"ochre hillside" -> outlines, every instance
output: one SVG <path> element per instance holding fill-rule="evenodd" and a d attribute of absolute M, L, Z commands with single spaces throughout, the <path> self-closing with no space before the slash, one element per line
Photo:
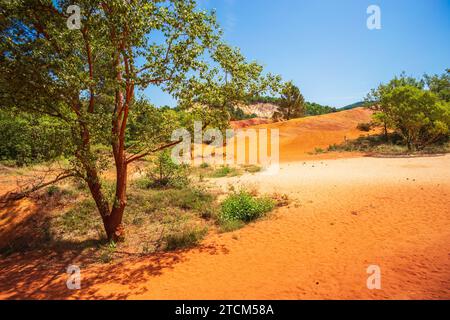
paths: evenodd
<path fill-rule="evenodd" d="M 372 111 L 364 108 L 356 108 L 354 109 L 322 115 L 289 120 L 289 121 L 251 125 L 250 128 L 274 128 L 279 129 L 280 137 L 280 161 L 287 162 L 307 159 L 312 157 L 309 153 L 313 152 L 317 148 L 325 149 L 332 144 L 339 144 L 345 141 L 345 139 L 354 139 L 366 133 L 357 129 L 358 123 L 365 122 L 370 122 Z M 242 127 L 238 122 L 234 122 L 233 127 Z M 331 155 L 325 155 L 328 159 Z M 243 121 L 248 123 L 248 120 Z M 336 155 L 331 156 L 336 158 Z"/>

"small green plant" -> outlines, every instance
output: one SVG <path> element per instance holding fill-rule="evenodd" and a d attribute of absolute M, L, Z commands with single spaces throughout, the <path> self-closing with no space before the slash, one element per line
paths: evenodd
<path fill-rule="evenodd" d="M 316 146 L 315 151 L 315 153 L 318 154 L 325 153 L 325 150 L 321 148 L 317 148 Z"/>
<path fill-rule="evenodd" d="M 224 166 L 215 170 L 211 175 L 211 177 L 216 178 L 218 178 L 230 176 L 236 176 L 240 173 L 239 172 L 236 168 L 233 168 L 228 166 Z"/>
<path fill-rule="evenodd" d="M 115 250 L 116 252 L 117 247 L 115 242 L 109 242 L 109 243 L 105 245 L 100 248 L 100 252 L 99 260 L 103 263 L 108 263 L 112 261 L 114 256 Z"/>
<path fill-rule="evenodd" d="M 147 173 L 147 180 L 143 180 L 140 184 L 141 187 L 164 188 L 168 187 L 181 188 L 186 186 L 189 184 L 188 173 L 188 167 L 185 165 L 179 165 L 174 162 L 171 157 L 170 150 L 161 151 L 156 158 L 152 162 L 153 166 Z"/>
<path fill-rule="evenodd" d="M 52 185 L 48 187 L 46 191 L 48 196 L 50 196 L 50 197 L 55 195 L 61 192 L 61 190 L 58 186 L 54 185 Z"/>
<path fill-rule="evenodd" d="M 209 164 L 207 162 L 203 162 L 200 166 L 200 168 L 205 169 L 205 168 L 209 168 Z"/>
<path fill-rule="evenodd" d="M 207 228 L 195 227 L 193 228 L 189 228 L 179 231 L 173 233 L 165 236 L 164 239 L 166 242 L 166 250 L 170 251 L 172 250 L 191 247 L 196 245 L 203 239 L 207 232 Z"/>
<path fill-rule="evenodd" d="M 271 199 L 267 197 L 258 198 L 245 191 L 240 191 L 229 196 L 224 200 L 221 206 L 221 214 L 220 216 L 221 220 L 228 221 L 239 220 L 245 222 L 249 222 L 258 218 L 274 209 L 276 203 Z"/>
<path fill-rule="evenodd" d="M 66 212 L 61 218 L 61 225 L 64 232 L 72 234 L 85 235 L 91 231 L 97 228 L 101 227 L 100 223 L 95 213 L 96 208 L 94 201 L 89 199 L 80 202 L 72 209 Z"/>

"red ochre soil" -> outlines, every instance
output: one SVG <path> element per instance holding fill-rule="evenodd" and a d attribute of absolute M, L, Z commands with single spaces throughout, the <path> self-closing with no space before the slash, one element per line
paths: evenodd
<path fill-rule="evenodd" d="M 354 110 L 260 126 L 280 128 L 282 168 L 277 176 L 266 176 L 261 173 L 217 180 L 218 187 L 226 188 L 229 183 L 257 188 L 262 192 L 275 192 L 287 194 L 291 201 L 289 206 L 277 209 L 272 215 L 234 232 L 223 234 L 211 234 L 196 248 L 141 257 L 132 257 L 108 264 L 86 264 L 76 251 L 29 252 L 0 258 L 0 299 L 9 299 L 225 299 L 450 299 L 450 156 L 415 158 L 373 158 L 363 157 L 336 159 L 338 155 L 345 158 L 348 154 L 326 154 L 330 159 L 304 154 L 317 147 L 324 148 L 331 144 L 354 138 L 361 134 L 356 128 L 357 123 L 368 121 L 371 112 L 361 109 Z M 0 209 L 0 234 L 27 232 L 26 221 L 41 213 L 41 206 L 26 199 L 13 206 Z M 82 268 L 81 290 L 68 290 L 66 269 L 69 264 L 77 264 Z M 381 290 L 369 290 L 366 285 L 368 275 L 366 271 L 369 265 L 378 265 L 381 270 Z M 8 190 L 12 183 L 1 171 L 0 191 Z"/>

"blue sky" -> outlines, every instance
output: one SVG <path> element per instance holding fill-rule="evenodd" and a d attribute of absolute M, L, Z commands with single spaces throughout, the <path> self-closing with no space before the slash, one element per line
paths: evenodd
<path fill-rule="evenodd" d="M 370 89 L 404 71 L 413 76 L 420 76 L 424 73 L 441 73 L 450 66 L 450 0 L 260 0 L 199 0 L 199 7 L 209 9 L 216 9 L 219 22 L 225 34 L 225 40 L 232 45 L 240 47 L 244 55 L 250 60 L 255 60 L 264 66 L 267 71 L 281 75 L 284 80 L 293 80 L 301 90 L 306 100 L 339 107 L 362 100 Z M 381 10 L 381 30 L 369 30 L 366 25 L 366 21 L 369 16 L 366 11 L 369 5 L 378 5 Z M 157 105 L 176 105 L 170 97 L 154 89 L 148 89 L 145 94 Z"/>

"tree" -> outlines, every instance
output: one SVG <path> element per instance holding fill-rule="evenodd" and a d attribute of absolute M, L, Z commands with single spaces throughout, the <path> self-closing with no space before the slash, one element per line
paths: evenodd
<path fill-rule="evenodd" d="M 300 117 L 304 115 L 305 109 L 305 103 L 303 95 L 300 92 L 299 88 L 294 85 L 291 80 L 283 85 L 281 92 L 280 109 L 281 113 L 286 120 L 290 120 L 292 118 Z"/>
<path fill-rule="evenodd" d="M 426 90 L 422 90 L 414 86 L 407 85 L 405 86 L 397 87 L 386 93 L 382 96 L 381 103 L 389 108 L 390 112 L 390 121 L 394 123 L 400 134 L 405 140 L 409 150 L 417 148 L 421 148 L 433 142 L 442 135 L 448 135 L 450 124 L 450 104 L 439 100 L 436 94 Z"/>
<path fill-rule="evenodd" d="M 71 134 L 66 150 L 71 153 L 70 167 L 54 181 L 69 177 L 82 178 L 87 184 L 101 217 L 109 240 L 118 241 L 124 237 L 122 219 L 127 201 L 127 169 L 131 163 L 152 153 L 172 146 L 177 143 L 168 140 L 171 128 L 181 121 L 190 120 L 167 109 L 161 112 L 149 109 L 134 96 L 148 86 L 157 86 L 177 98 L 181 105 L 192 107 L 192 97 L 201 95 L 207 84 L 214 84 L 215 80 L 211 75 L 216 75 L 228 59 L 237 65 L 226 65 L 239 71 L 240 76 L 245 70 L 254 72 L 249 76 L 235 77 L 230 92 L 239 84 L 246 88 L 252 87 L 261 71 L 256 64 L 249 64 L 238 55 L 228 58 L 226 54 L 236 52 L 221 42 L 221 34 L 216 23 L 214 14 L 196 10 L 195 0 L 146 1 L 142 0 L 77 0 L 81 13 L 80 30 L 71 30 L 66 26 L 70 15 L 65 12 L 72 1 L 29 0 L 1 0 L 0 47 L 0 104 L 2 108 L 16 108 L 28 114 L 44 114 L 63 123 Z M 102 187 L 100 173 L 112 157 L 116 172 L 114 200 L 109 204 Z M 105 155 L 94 152 L 95 144 L 107 144 L 109 153 Z M 134 113 L 140 110 L 137 116 L 152 116 L 146 125 L 140 127 Z M 207 110 L 200 110 L 201 114 L 213 120 L 217 113 L 209 114 Z M 133 130 L 129 131 L 129 121 L 136 121 Z M 241 90 L 233 93 L 239 98 Z"/>
<path fill-rule="evenodd" d="M 404 71 L 400 75 L 395 77 L 386 84 L 380 84 L 377 89 L 372 89 L 365 99 L 365 103 L 369 105 L 369 109 L 375 111 L 373 116 L 375 124 L 381 124 L 383 128 L 385 139 L 387 141 L 389 140 L 388 129 L 393 126 L 391 114 L 391 110 L 389 109 L 389 105 L 380 103 L 383 96 L 395 88 L 409 85 L 423 90 L 424 84 L 424 80 L 417 80 L 416 78 L 409 76 L 408 77 Z"/>
<path fill-rule="evenodd" d="M 442 99 L 445 86 L 440 85 L 432 86 L 437 82 L 441 83 L 442 78 L 435 77 L 432 79 L 419 80 L 403 75 L 396 77 L 387 84 L 381 84 L 376 90 L 372 90 L 367 99 L 373 105 L 372 109 L 376 111 L 373 116 L 375 123 L 383 123 L 386 136 L 388 128 L 395 130 L 402 136 L 409 150 L 420 149 L 444 137 L 448 137 L 450 125 L 450 103 Z M 425 90 L 425 82 L 428 82 L 428 86 L 429 90 Z"/>
<path fill-rule="evenodd" d="M 424 74 L 425 81 L 430 91 L 433 92 L 438 95 L 439 98 L 444 101 L 449 102 L 450 102 L 450 69 L 447 69 L 446 72 L 439 76 L 440 75 L 435 75 L 431 76 Z"/>

